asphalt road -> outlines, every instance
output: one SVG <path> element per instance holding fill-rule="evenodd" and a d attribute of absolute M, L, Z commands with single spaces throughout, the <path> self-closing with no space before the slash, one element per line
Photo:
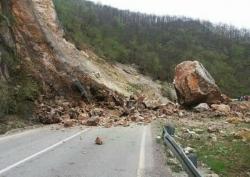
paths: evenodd
<path fill-rule="evenodd" d="M 86 128 L 76 127 L 68 129 L 57 129 L 49 127 L 42 128 L 24 131 L 24 132 L 12 135 L 0 137 L 0 177 L 167 177 L 171 177 L 170 173 L 168 169 L 164 164 L 159 154 L 159 150 L 155 144 L 155 140 L 153 140 L 150 126 L 131 126 L 133 127 L 100 128 Z M 103 137 L 104 145 L 96 145 L 94 142 L 97 136 Z"/>

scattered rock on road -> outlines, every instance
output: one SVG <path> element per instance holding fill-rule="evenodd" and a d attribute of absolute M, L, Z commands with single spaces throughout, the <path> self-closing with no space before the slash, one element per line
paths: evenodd
<path fill-rule="evenodd" d="M 102 139 L 99 137 L 97 137 L 95 141 L 95 144 L 100 145 L 104 144 L 103 143 Z"/>

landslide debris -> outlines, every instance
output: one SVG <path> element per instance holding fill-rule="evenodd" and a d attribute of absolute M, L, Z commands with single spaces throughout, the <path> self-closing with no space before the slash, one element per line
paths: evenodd
<path fill-rule="evenodd" d="M 149 123 L 154 120 L 158 117 L 166 117 L 166 115 L 178 114 L 178 106 L 172 103 L 165 104 L 159 105 L 148 105 L 146 97 L 138 96 L 132 96 L 129 98 L 125 98 L 121 105 L 121 102 L 108 101 L 110 102 L 102 101 L 97 101 L 90 103 L 85 102 L 80 99 L 69 99 L 62 96 L 58 96 L 53 99 L 42 96 L 36 101 L 36 109 L 35 113 L 40 121 L 45 124 L 62 123 L 66 127 L 70 127 L 74 125 L 99 126 L 103 126 L 107 128 L 114 126 L 128 126 L 132 123 Z"/>
<path fill-rule="evenodd" d="M 15 20 L 14 26 L 12 27 L 15 40 L 16 51 L 21 61 L 21 68 L 26 71 L 39 82 L 41 89 L 41 93 L 39 98 L 35 102 L 36 107 L 34 116 L 38 118 L 44 124 L 62 123 L 65 127 L 69 127 L 79 124 L 93 126 L 102 125 L 106 127 L 121 125 L 128 126 L 130 122 L 149 122 L 162 112 L 169 112 L 166 114 L 171 114 L 171 110 L 166 111 L 162 104 L 167 105 L 168 100 L 160 95 L 161 89 L 160 85 L 141 75 L 135 70 L 123 65 L 117 64 L 112 65 L 99 58 L 91 52 L 81 51 L 65 39 L 63 30 L 59 24 L 52 0 L 21 0 L 23 1 L 10 0 L 10 10 Z M 142 95 L 146 95 L 144 99 L 142 96 L 128 96 L 138 94 Z"/>
<path fill-rule="evenodd" d="M 161 95 L 161 87 L 150 79 L 144 77 L 129 67 L 118 64 L 114 65 L 105 62 L 92 53 L 78 50 L 73 44 L 64 39 L 64 33 L 59 24 L 57 18 L 52 0 L 23 0 L 21 1 L 11 0 L 11 12 L 15 19 L 15 24 L 13 28 L 16 49 L 21 61 L 21 68 L 29 72 L 32 77 L 39 81 L 42 88 L 42 93 L 39 98 L 35 101 L 36 108 L 35 115 L 42 123 L 47 124 L 61 123 L 66 127 L 70 127 L 78 124 L 90 126 L 102 126 L 106 127 L 117 126 L 127 126 L 134 122 L 139 123 L 149 123 L 158 117 L 167 118 L 174 116 L 181 118 L 187 116 L 187 111 L 183 109 L 178 105 L 170 102 Z M 221 94 L 214 80 L 201 64 L 196 61 L 188 61 L 180 64 L 176 68 L 175 87 L 177 91 L 179 103 L 183 105 L 193 105 L 204 102 L 209 104 L 221 102 Z M 210 113 L 211 109 L 209 106 L 208 114 L 212 115 L 216 114 L 221 115 L 221 111 Z M 244 113 L 230 112 L 239 108 L 233 107 L 227 115 Z M 218 106 L 213 108 L 218 110 Z"/>

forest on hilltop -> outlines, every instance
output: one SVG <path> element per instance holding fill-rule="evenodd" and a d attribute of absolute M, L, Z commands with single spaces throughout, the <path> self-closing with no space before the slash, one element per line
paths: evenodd
<path fill-rule="evenodd" d="M 90 48 L 101 57 L 111 62 L 119 62 L 127 64 L 136 64 L 142 73 L 149 75 L 154 79 L 165 81 L 172 82 L 175 66 L 182 61 L 187 60 L 198 60 L 205 66 L 215 79 L 223 92 L 231 96 L 236 96 L 249 94 L 250 82 L 250 31 L 246 29 L 238 29 L 235 27 L 223 24 L 215 25 L 207 21 L 202 21 L 184 17 L 150 15 L 122 10 L 99 4 L 83 0 L 54 0 L 59 20 L 64 28 L 67 39 L 75 43 L 78 49 L 84 49 Z"/>

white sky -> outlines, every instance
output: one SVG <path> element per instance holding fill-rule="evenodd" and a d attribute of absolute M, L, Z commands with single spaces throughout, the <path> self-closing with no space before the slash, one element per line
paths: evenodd
<path fill-rule="evenodd" d="M 90 0 L 96 2 L 97 2 L 115 7 L 121 9 L 128 9 L 132 11 L 147 13 L 161 15 L 170 15 L 185 16 L 204 20 L 208 20 L 215 23 L 220 23 L 220 22 L 236 26 L 240 28 L 250 28 L 250 0 Z"/>

